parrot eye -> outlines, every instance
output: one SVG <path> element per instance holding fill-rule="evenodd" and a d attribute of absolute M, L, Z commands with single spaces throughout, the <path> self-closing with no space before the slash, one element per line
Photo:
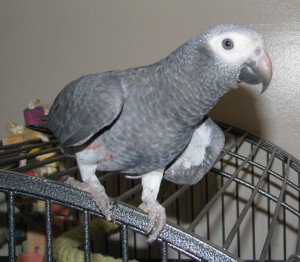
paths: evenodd
<path fill-rule="evenodd" d="M 232 40 L 228 38 L 227 38 L 222 41 L 222 45 L 224 49 L 229 50 L 233 48 L 234 46 L 234 44 Z"/>

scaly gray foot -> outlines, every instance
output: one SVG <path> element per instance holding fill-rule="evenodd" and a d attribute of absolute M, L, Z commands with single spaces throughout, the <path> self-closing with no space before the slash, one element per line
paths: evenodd
<path fill-rule="evenodd" d="M 146 230 L 146 234 L 149 235 L 147 242 L 151 243 L 156 240 L 163 229 L 166 223 L 166 219 L 165 208 L 162 206 L 157 202 L 155 202 L 148 204 L 143 203 L 138 207 L 140 208 L 147 213 L 148 213 L 148 224 Z"/>
<path fill-rule="evenodd" d="M 77 189 L 83 191 L 90 193 L 100 210 L 108 221 L 113 221 L 115 224 L 115 220 L 112 214 L 112 210 L 113 204 L 105 192 L 105 190 L 103 186 L 99 183 L 100 184 L 90 183 L 83 183 L 74 179 L 75 178 L 69 177 L 65 180 L 65 184 Z"/>

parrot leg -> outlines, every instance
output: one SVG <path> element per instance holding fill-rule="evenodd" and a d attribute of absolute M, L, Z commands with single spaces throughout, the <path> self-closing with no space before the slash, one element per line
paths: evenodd
<path fill-rule="evenodd" d="M 223 149 L 225 140 L 224 134 L 220 127 L 209 118 L 202 124 L 202 125 L 195 130 L 193 135 L 189 144 L 185 150 L 171 166 L 166 169 L 164 177 L 166 179 L 177 184 L 193 185 L 197 183 L 210 170 L 217 160 Z"/>
<path fill-rule="evenodd" d="M 166 216 L 164 207 L 162 206 L 156 201 L 157 197 L 164 171 L 162 168 L 161 170 L 157 170 L 146 174 L 142 176 L 142 182 L 143 190 L 141 198 L 143 202 L 139 207 L 148 214 L 148 223 L 146 231 L 146 234 L 150 234 L 148 239 L 148 243 L 150 243 L 157 239 L 159 235 L 163 229 L 166 223 Z"/>
<path fill-rule="evenodd" d="M 113 204 L 107 195 L 103 186 L 99 181 L 96 175 L 95 174 L 97 166 L 98 165 L 84 165 L 80 164 L 79 167 L 81 175 L 83 181 L 82 183 L 78 181 L 71 177 L 70 177 L 65 181 L 65 185 L 66 184 L 82 191 L 89 192 L 92 196 L 97 205 L 105 217 L 108 221 L 113 221 L 115 224 L 115 221 L 111 211 L 112 209 Z"/>

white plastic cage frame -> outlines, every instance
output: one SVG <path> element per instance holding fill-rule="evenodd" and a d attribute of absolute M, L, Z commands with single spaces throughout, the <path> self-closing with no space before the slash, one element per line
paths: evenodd
<path fill-rule="evenodd" d="M 36 198 L 45 201 L 44 223 L 46 238 L 46 261 L 53 261 L 52 221 L 51 204 L 57 203 L 71 208 L 81 215 L 84 227 L 83 248 L 85 261 L 91 261 L 91 253 L 96 251 L 118 257 L 125 261 L 133 258 L 142 261 L 175 261 L 180 260 L 215 261 L 300 261 L 300 233 L 299 229 L 300 207 L 300 162 L 289 154 L 272 144 L 247 132 L 225 124 L 219 123 L 227 137 L 224 151 L 215 165 L 202 181 L 193 186 L 181 186 L 165 181 L 160 190 L 159 200 L 166 209 L 168 219 L 167 224 L 156 243 L 148 245 L 144 235 L 148 217 L 138 207 L 141 191 L 140 180 L 129 180 L 120 175 L 110 173 L 102 174 L 99 178 L 105 185 L 108 194 L 115 202 L 113 213 L 120 229 L 117 234 L 101 236 L 97 241 L 91 242 L 89 227 L 91 217 L 102 217 L 102 216 L 89 194 L 65 186 L 52 180 L 65 175 L 76 175 L 77 171 L 76 165 L 44 178 L 30 177 L 20 173 L 56 161 L 64 161 L 65 156 L 60 155 L 38 162 L 34 162 L 22 167 L 18 166 L 20 159 L 33 159 L 38 155 L 58 151 L 57 141 L 53 139 L 46 143 L 36 140 L 0 148 L 0 191 L 4 193 L 7 201 L 6 207 L 7 218 L 4 223 L 8 228 L 8 238 L 7 255 L 10 261 L 16 261 L 15 223 L 18 219 L 14 200 L 20 196 L 30 198 Z M 43 148 L 39 151 L 28 155 L 28 150 L 36 147 Z M 112 250 L 110 241 L 117 242 Z"/>

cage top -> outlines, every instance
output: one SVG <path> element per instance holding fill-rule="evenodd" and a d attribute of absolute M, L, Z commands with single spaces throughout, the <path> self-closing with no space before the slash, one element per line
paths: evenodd
<path fill-rule="evenodd" d="M 226 142 L 225 147 L 219 159 L 211 171 L 199 185 L 191 186 L 181 186 L 167 185 L 175 189 L 162 197 L 162 204 L 167 210 L 176 209 L 175 213 L 184 213 L 177 204 L 181 201 L 192 202 L 190 214 L 186 216 L 184 223 L 180 217 L 172 220 L 172 210 L 168 216 L 168 224 L 161 234 L 159 240 L 176 250 L 197 260 L 218 261 L 239 261 L 249 256 L 240 243 L 246 239 L 242 233 L 250 226 L 246 224 L 251 221 L 251 231 L 246 237 L 252 239 L 252 258 L 263 260 L 274 256 L 272 241 L 280 235 L 286 244 L 282 247 L 283 259 L 287 259 L 291 255 L 300 253 L 300 243 L 297 229 L 291 230 L 290 225 L 299 223 L 300 213 L 299 209 L 300 189 L 300 162 L 283 150 L 269 142 L 247 132 L 223 123 L 219 123 L 226 136 Z M 103 217 L 89 194 L 74 189 L 52 180 L 68 175 L 72 175 L 79 171 L 76 165 L 42 178 L 22 175 L 22 173 L 59 161 L 64 161 L 66 157 L 60 154 L 56 154 L 49 158 L 39 161 L 30 161 L 41 155 L 59 151 L 56 140 L 51 138 L 50 142 L 43 143 L 38 140 L 34 140 L 7 146 L 0 147 L 0 191 L 13 195 L 22 195 L 58 203 L 97 216 Z M 125 189 L 119 189 L 112 197 L 116 204 L 113 209 L 113 213 L 118 223 L 141 234 L 145 233 L 147 221 L 147 216 L 129 201 L 141 192 L 141 186 L 139 182 L 135 182 Z M 258 240 L 258 231 L 260 227 L 253 224 L 260 218 L 261 213 L 265 213 L 267 229 L 262 238 Z M 205 191 L 205 202 L 199 207 L 195 197 L 195 192 Z M 98 178 L 107 184 L 116 176 L 112 173 L 107 173 Z M 220 218 L 220 238 L 216 237 L 213 228 L 218 228 L 212 221 Z M 292 231 L 293 244 L 287 238 L 288 231 Z M 21 160 L 26 160 L 26 165 L 18 166 Z M 32 148 L 41 148 L 38 151 L 28 153 Z M 282 237 L 277 231 L 284 232 Z M 234 213 L 233 217 L 227 214 Z"/>

